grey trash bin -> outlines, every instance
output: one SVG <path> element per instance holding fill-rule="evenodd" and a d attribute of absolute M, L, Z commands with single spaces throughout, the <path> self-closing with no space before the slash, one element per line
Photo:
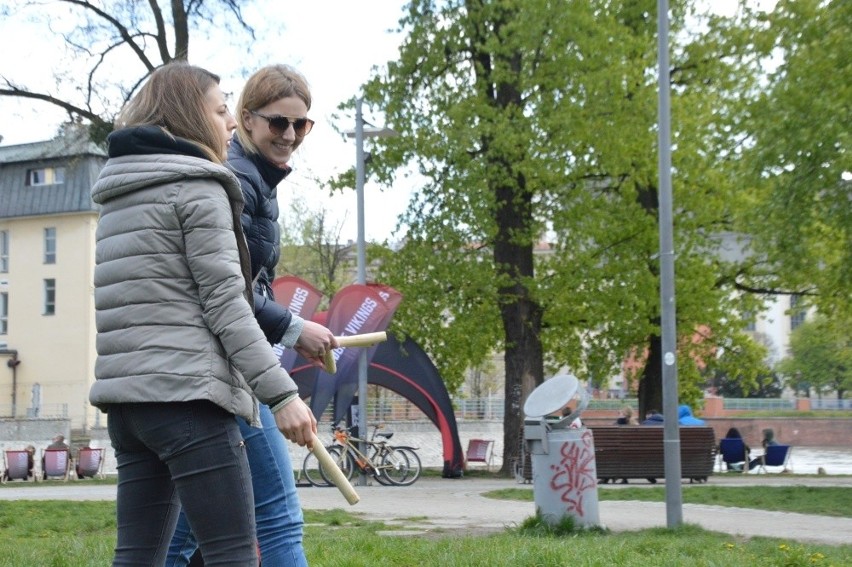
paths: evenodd
<path fill-rule="evenodd" d="M 547 524 L 555 525 L 568 516 L 573 517 L 575 525 L 587 527 L 600 525 L 594 443 L 592 431 L 581 425 L 578 419 L 581 412 L 588 405 L 588 394 L 580 388 L 577 378 L 572 375 L 560 375 L 548 379 L 531 393 L 524 405 L 525 420 L 524 439 L 532 459 L 532 469 L 534 497 L 537 512 Z M 567 416 L 562 414 L 571 409 Z"/>

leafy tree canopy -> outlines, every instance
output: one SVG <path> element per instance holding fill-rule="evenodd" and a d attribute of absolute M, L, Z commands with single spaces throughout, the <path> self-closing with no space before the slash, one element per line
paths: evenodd
<path fill-rule="evenodd" d="M 769 77 L 766 87 L 751 106 L 746 124 L 751 136 L 743 178 L 753 186 L 748 188 L 760 205 L 748 220 L 756 244 L 765 257 L 773 259 L 788 287 L 803 293 L 805 299 L 830 316 L 849 317 L 852 310 L 852 226 L 852 155 L 849 150 L 852 145 L 852 60 L 849 47 L 849 31 L 852 20 L 852 3 L 841 0 L 780 0 L 773 12 L 764 16 L 758 43 L 780 63 Z"/>
<path fill-rule="evenodd" d="M 407 34 L 398 59 L 376 74 L 365 90 L 366 100 L 386 110 L 388 123 L 403 136 L 378 142 L 386 149 L 373 165 L 378 177 L 388 179 L 391 169 L 413 161 L 425 180 L 405 216 L 409 230 L 404 248 L 385 260 L 382 278 L 406 293 L 396 320 L 402 328 L 417 329 L 417 340 L 432 354 L 452 390 L 459 384 L 465 367 L 479 365 L 491 350 L 506 350 L 507 421 L 518 417 L 523 397 L 548 373 L 566 366 L 593 382 L 616 371 L 627 351 L 659 340 L 659 290 L 657 201 L 657 158 L 656 3 L 648 0 L 499 1 L 469 0 L 438 3 L 414 0 L 400 25 Z M 678 327 L 684 344 L 701 328 L 710 328 L 706 340 L 732 351 L 744 344 L 740 314 L 757 305 L 738 290 L 767 283 L 771 273 L 742 254 L 720 255 L 722 242 L 740 250 L 748 244 L 736 242 L 737 219 L 752 200 L 732 173 L 749 97 L 755 94 L 760 71 L 754 12 L 741 12 L 737 18 L 701 17 L 690 2 L 672 2 L 673 154 Z M 683 348 L 679 360 L 682 391 L 697 397 L 701 371 L 690 348 Z M 648 393 L 660 399 L 659 364 L 648 363 L 644 378 L 657 383 Z M 509 422 L 504 440 L 508 448 L 516 438 Z"/>
<path fill-rule="evenodd" d="M 790 355 L 778 364 L 778 368 L 787 378 L 789 385 L 796 389 L 814 389 L 818 392 L 835 391 L 839 400 L 852 388 L 852 341 L 849 334 L 850 322 L 822 316 L 817 317 L 802 324 L 791 334 L 789 347 Z"/>

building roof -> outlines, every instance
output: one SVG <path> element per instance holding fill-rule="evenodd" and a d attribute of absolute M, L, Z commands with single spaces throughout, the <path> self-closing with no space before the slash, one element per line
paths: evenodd
<path fill-rule="evenodd" d="M 84 128 L 70 128 L 52 140 L 0 147 L 0 218 L 26 217 L 79 212 L 93 212 L 99 209 L 91 199 L 91 189 L 107 157 L 105 150 L 90 140 Z M 31 169 L 61 167 L 65 168 L 64 182 L 55 184 L 31 186 L 27 184 L 28 173 Z"/>
<path fill-rule="evenodd" d="M 53 139 L 44 141 L 6 146 L 0 146 L 0 165 L 38 161 L 69 157 L 89 155 L 106 157 L 106 151 L 89 139 L 87 130 L 81 128 L 69 130 Z"/>

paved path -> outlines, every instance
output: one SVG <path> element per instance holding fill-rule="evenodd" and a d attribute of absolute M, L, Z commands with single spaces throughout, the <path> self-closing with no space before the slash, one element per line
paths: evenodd
<path fill-rule="evenodd" d="M 485 492 L 501 488 L 522 487 L 513 480 L 468 477 L 460 479 L 423 478 L 411 487 L 355 486 L 362 500 L 350 507 L 337 490 L 332 488 L 300 487 L 299 492 L 304 509 L 317 510 L 340 508 L 362 516 L 366 519 L 385 521 L 398 533 L 421 533 L 434 530 L 445 531 L 462 530 L 464 534 L 493 532 L 518 524 L 534 514 L 534 503 L 498 500 L 481 496 Z M 820 543 L 833 545 L 852 544 L 852 519 L 704 505 L 683 504 L 683 521 L 710 530 L 749 537 L 760 536 L 784 538 L 795 541 Z M 599 503 L 599 515 L 602 524 L 614 532 L 667 526 L 665 503 L 608 500 Z M 111 500 L 115 498 L 115 485 L 87 485 L 83 482 L 71 482 L 63 485 L 7 486 L 0 489 L 0 500 L 28 499 Z M 852 496 L 852 476 L 805 476 L 767 475 L 757 479 L 752 474 L 741 477 L 713 476 L 709 482 L 714 485 L 840 486 L 849 488 Z M 599 490 L 619 490 L 622 485 L 609 485 Z M 639 481 L 628 486 L 649 486 Z"/>

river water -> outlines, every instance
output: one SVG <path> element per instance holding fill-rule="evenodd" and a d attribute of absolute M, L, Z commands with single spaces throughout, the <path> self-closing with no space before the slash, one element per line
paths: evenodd
<path fill-rule="evenodd" d="M 800 447 L 793 446 L 788 466 L 794 474 L 817 474 L 820 467 L 825 470 L 826 474 L 852 474 L 852 449 L 838 448 Z M 781 467 L 767 467 L 767 472 L 781 472 Z M 757 468 L 749 473 L 757 475 Z M 762 451 L 758 450 L 754 452 L 759 455 Z"/>

